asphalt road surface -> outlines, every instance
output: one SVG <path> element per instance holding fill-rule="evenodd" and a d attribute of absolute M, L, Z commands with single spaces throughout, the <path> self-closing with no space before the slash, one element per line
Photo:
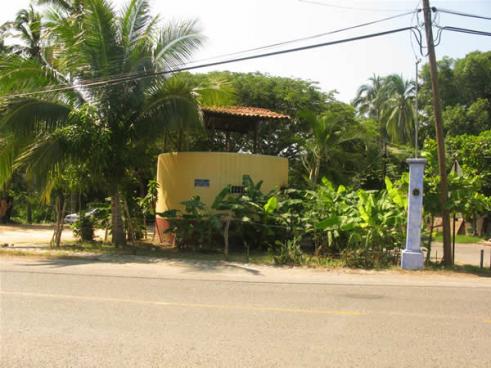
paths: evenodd
<path fill-rule="evenodd" d="M 0 367 L 315 367 L 491 367 L 491 279 L 468 275 L 446 276 L 434 273 L 384 272 L 333 272 L 205 262 L 152 262 L 148 260 L 108 262 L 45 260 L 1 258 Z"/>

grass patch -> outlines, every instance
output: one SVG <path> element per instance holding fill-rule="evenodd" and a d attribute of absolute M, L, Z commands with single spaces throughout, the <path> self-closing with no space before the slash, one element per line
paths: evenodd
<path fill-rule="evenodd" d="M 238 263 L 245 263 L 261 265 L 275 265 L 272 254 L 268 252 L 251 252 L 248 258 L 245 252 L 231 252 L 226 260 L 222 252 L 182 250 L 174 248 L 165 248 L 144 243 L 120 248 L 116 248 L 110 244 L 105 244 L 101 242 L 78 242 L 70 243 L 66 242 L 59 248 L 45 248 L 36 250 L 8 248 L 0 248 L 0 256 L 49 258 L 54 259 L 92 259 L 97 262 L 99 256 L 106 255 L 114 257 L 102 259 L 106 262 L 132 262 L 131 256 L 146 257 L 153 259 L 190 261 L 221 262 L 226 261 Z M 304 254 L 302 261 L 298 266 L 330 270 L 342 268 L 351 269 L 343 259 L 324 256 L 319 257 Z M 482 277 L 491 277 L 491 271 L 488 267 L 481 269 L 477 266 L 467 265 L 455 265 L 450 267 L 434 262 L 425 265 L 425 270 L 430 271 L 472 274 Z M 384 267 L 367 269 L 380 270 L 401 270 L 395 265 Z M 134 259 L 136 263 L 142 260 Z M 130 256 L 130 258 L 123 257 Z"/>
<path fill-rule="evenodd" d="M 465 235 L 457 234 L 456 237 L 456 243 L 466 244 L 477 243 L 481 242 L 485 238 L 476 236 L 469 235 Z M 437 241 L 442 242 L 443 240 L 443 235 L 442 233 L 438 233 L 434 236 L 434 240 Z"/>

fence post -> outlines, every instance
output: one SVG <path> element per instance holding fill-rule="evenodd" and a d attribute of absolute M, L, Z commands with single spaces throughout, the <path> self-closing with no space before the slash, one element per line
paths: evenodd
<path fill-rule="evenodd" d="M 225 219 L 224 235 L 224 254 L 225 260 L 228 260 L 229 250 L 229 228 L 231 220 L 231 216 L 229 215 L 227 215 Z"/>
<path fill-rule="evenodd" d="M 484 249 L 481 249 L 480 254 L 480 269 L 483 269 L 484 263 Z"/>

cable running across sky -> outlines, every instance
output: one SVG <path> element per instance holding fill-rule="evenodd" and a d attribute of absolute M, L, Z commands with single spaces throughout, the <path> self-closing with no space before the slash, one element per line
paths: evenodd
<path fill-rule="evenodd" d="M 219 59 L 235 56 L 246 55 L 252 52 L 277 48 L 278 47 L 310 40 L 348 31 L 384 22 L 420 12 L 422 9 L 414 9 L 414 10 L 388 17 L 386 17 L 363 23 L 337 29 L 325 32 L 290 40 L 275 43 L 238 51 L 218 55 L 211 57 L 192 60 L 184 64 L 180 64 L 173 67 L 179 68 L 185 65 L 187 66 Z M 129 77 L 133 76 L 138 77 L 143 73 L 139 72 L 140 73 L 127 73 L 114 75 L 110 78 L 104 78 L 85 80 L 84 84 L 107 81 L 111 80 L 115 78 Z"/>
<path fill-rule="evenodd" d="M 317 48 L 324 47 L 351 42 L 394 34 L 415 29 L 410 26 L 381 32 L 368 34 L 332 41 L 302 46 L 294 48 L 275 51 L 254 55 L 219 61 L 196 65 L 184 66 L 169 70 L 147 73 L 142 73 L 138 75 L 131 75 L 126 77 L 110 79 L 94 82 L 81 82 L 76 86 L 68 86 L 31 92 L 21 93 L 13 95 L 4 95 L 0 97 L 10 99 L 27 97 L 41 94 L 74 90 L 78 88 L 84 88 L 104 85 L 108 86 L 146 78 L 162 76 L 178 72 L 198 69 L 249 60 L 302 51 Z"/>

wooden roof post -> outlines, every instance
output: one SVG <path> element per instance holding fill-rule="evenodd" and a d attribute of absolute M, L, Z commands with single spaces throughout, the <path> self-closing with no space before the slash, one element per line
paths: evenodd
<path fill-rule="evenodd" d="M 259 122 L 260 121 L 256 120 L 254 126 L 254 136 L 253 153 L 255 154 L 257 153 L 258 145 L 258 128 Z"/>

